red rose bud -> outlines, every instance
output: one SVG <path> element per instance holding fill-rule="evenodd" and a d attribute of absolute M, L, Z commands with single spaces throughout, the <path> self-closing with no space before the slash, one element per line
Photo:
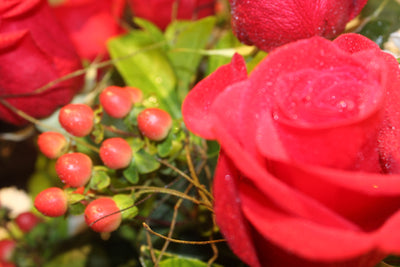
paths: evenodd
<path fill-rule="evenodd" d="M 102 106 L 108 115 L 115 118 L 123 118 L 128 114 L 132 107 L 132 96 L 130 92 L 126 89 L 121 87 L 115 86 L 109 86 L 103 90 L 100 94 L 99 99 Z"/>
<path fill-rule="evenodd" d="M 93 166 L 91 158 L 85 154 L 78 152 L 72 153 L 65 154 L 58 158 L 55 165 L 55 169 L 57 174 L 62 182 L 73 187 L 80 187 L 86 185 L 90 178 L 92 173 L 92 166 Z"/>
<path fill-rule="evenodd" d="M 42 191 L 36 196 L 34 201 L 34 205 L 38 211 L 47 216 L 52 217 L 56 217 L 64 215 L 66 213 L 68 206 L 67 197 L 63 190 L 57 187 L 52 187 Z"/>
<path fill-rule="evenodd" d="M 70 134 L 78 137 L 82 137 L 88 135 L 92 130 L 94 123 L 94 113 L 92 109 L 88 105 L 82 104 L 69 104 L 63 107 L 62 107 L 59 113 L 59 121 L 62 127 Z"/>
<path fill-rule="evenodd" d="M 140 0 L 130 0 L 130 4 L 132 11 L 135 16 L 143 18 L 152 22 L 157 25 L 160 29 L 164 30 L 168 25 L 171 21 L 173 17 L 173 12 L 174 4 L 178 4 L 177 9 L 176 19 L 182 20 L 186 20 L 199 19 L 214 14 L 214 10 L 215 0 L 183 0 L 179 1 L 173 0 L 150 0 L 146 1 Z"/>
<path fill-rule="evenodd" d="M 60 133 L 56 132 L 52 132 L 48 131 L 50 132 L 44 132 L 40 134 L 37 141 L 40 151 L 47 157 L 51 159 L 53 159 L 57 158 L 66 152 L 66 150 L 68 146 L 68 142 L 65 137 Z"/>
<path fill-rule="evenodd" d="M 238 39 L 247 44 L 256 46 L 265 51 L 270 51 L 275 48 L 282 45 L 293 41 L 310 37 L 317 35 L 329 38 L 333 38 L 343 32 L 347 23 L 358 14 L 367 2 L 367 0 L 331 0 L 323 1 L 305 0 L 301 1 L 289 0 L 282 1 L 258 0 L 249 1 L 247 0 L 230 0 L 231 5 L 232 23 L 233 30 Z"/>
<path fill-rule="evenodd" d="M 66 30 L 77 49 L 80 57 L 91 61 L 98 57 L 103 58 L 108 55 L 106 44 L 106 40 L 123 32 L 120 21 L 125 3 L 125 0 L 66 0 L 53 6 L 54 13 Z"/>
<path fill-rule="evenodd" d="M 147 108 L 139 113 L 137 119 L 138 127 L 142 134 L 151 140 L 159 141 L 165 138 L 168 134 L 172 126 L 172 119 L 169 113 L 161 109 L 157 108 Z"/>
<path fill-rule="evenodd" d="M 75 77 L 58 83 L 43 91 L 35 91 L 52 81 L 64 76 L 81 68 L 80 60 L 71 41 L 54 16 L 45 0 L 28 1 L 16 0 L 14 1 L 0 1 L 0 15 L 1 19 L 0 36 L 0 94 L 9 104 L 35 118 L 47 117 L 59 107 L 69 102 L 82 85 L 82 77 Z M 27 122 L 5 106 L 0 104 L 0 119 L 13 124 L 23 124 Z"/>
<path fill-rule="evenodd" d="M 317 36 L 288 44 L 271 52 L 247 78 L 244 59 L 238 55 L 234 56 L 231 63 L 220 68 L 199 83 L 190 91 L 183 104 L 182 111 L 185 124 L 191 131 L 205 138 L 217 140 L 221 147 L 213 182 L 214 208 L 217 223 L 231 248 L 248 266 L 301 267 L 354 266 L 373 267 L 389 254 L 400 255 L 400 236 L 398 232 L 400 226 L 400 70 L 396 59 L 383 51 L 368 38 L 355 34 L 344 34 L 332 41 Z"/>
<path fill-rule="evenodd" d="M 87 225 L 97 232 L 111 232 L 116 230 L 120 225 L 122 220 L 122 216 L 117 205 L 116 205 L 115 201 L 110 198 L 103 197 L 95 200 L 90 203 L 86 208 L 84 212 L 85 220 Z"/>

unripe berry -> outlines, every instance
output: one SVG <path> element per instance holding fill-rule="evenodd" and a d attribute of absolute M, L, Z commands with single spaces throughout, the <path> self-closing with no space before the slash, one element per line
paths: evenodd
<path fill-rule="evenodd" d="M 134 87 L 130 87 L 128 86 L 124 88 L 130 93 L 132 101 L 132 103 L 138 103 L 142 101 L 143 99 L 143 92 L 139 89 Z"/>
<path fill-rule="evenodd" d="M 132 108 L 132 98 L 131 93 L 127 90 L 123 88 L 115 86 L 109 86 L 101 92 L 99 98 L 100 102 L 107 114 L 108 114 L 112 117 L 117 118 L 122 118 L 126 116 Z"/>
<path fill-rule="evenodd" d="M 59 115 L 59 121 L 62 127 L 70 134 L 78 137 L 82 137 L 88 135 L 92 130 L 94 122 L 94 113 L 92 109 L 88 105 L 82 104 L 69 104 L 61 108 Z"/>
<path fill-rule="evenodd" d="M 55 165 L 55 169 L 57 174 L 62 182 L 73 187 L 80 187 L 85 185 L 89 180 L 91 176 L 92 172 L 92 161 L 90 157 L 85 154 L 78 152 L 72 153 L 65 154 L 58 158 Z"/>
<path fill-rule="evenodd" d="M 128 167 L 131 161 L 132 157 L 132 150 L 128 142 L 122 138 L 118 137 L 113 137 L 115 138 L 110 138 L 105 140 L 101 145 L 100 150 L 100 157 L 104 164 L 106 166 L 111 169 L 120 169 Z"/>
<path fill-rule="evenodd" d="M 121 213 L 120 213 L 115 201 L 110 198 L 103 197 L 95 200 L 90 203 L 86 208 L 84 213 L 85 217 L 86 224 L 90 227 L 97 232 L 111 232 L 117 229 L 121 223 L 122 217 Z"/>
<path fill-rule="evenodd" d="M 40 150 L 47 158 L 53 159 L 57 158 L 62 155 L 66 151 L 68 144 L 68 142 L 65 137 L 61 133 L 55 132 L 44 132 L 39 135 L 37 142 Z"/>
<path fill-rule="evenodd" d="M 147 108 L 140 112 L 137 118 L 138 127 L 142 134 L 151 140 L 158 141 L 164 139 L 167 135 L 172 126 L 172 119 L 170 115 L 165 111 L 161 109 L 157 108 Z"/>
<path fill-rule="evenodd" d="M 15 219 L 15 222 L 22 231 L 26 233 L 28 232 L 36 226 L 40 221 L 40 220 L 36 215 L 31 212 L 22 212 L 24 213 L 20 213 Z"/>
<path fill-rule="evenodd" d="M 16 242 L 14 240 L 10 239 L 2 239 L 4 240 L 0 240 L 0 261 L 4 261 L 7 262 L 11 260 L 12 256 L 13 253 L 16 246 Z"/>
<path fill-rule="evenodd" d="M 51 187 L 40 192 L 36 197 L 34 201 L 34 205 L 38 211 L 47 216 L 52 217 L 57 217 L 62 215 L 66 213 L 68 206 L 67 197 L 63 190 L 59 188 L 55 187 Z"/>

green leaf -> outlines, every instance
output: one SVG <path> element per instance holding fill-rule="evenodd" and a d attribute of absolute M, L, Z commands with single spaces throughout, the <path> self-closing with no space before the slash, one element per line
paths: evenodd
<path fill-rule="evenodd" d="M 161 108 L 171 113 L 172 117 L 180 117 L 180 104 L 178 103 L 175 91 L 176 77 L 174 72 L 162 47 L 165 43 L 152 35 L 152 31 L 140 30 L 134 30 L 126 34 L 112 39 L 108 43 L 108 48 L 112 59 L 115 59 L 115 64 L 119 72 L 122 76 L 127 85 L 136 87 L 142 90 L 145 95 L 155 94 L 159 100 Z"/>
<path fill-rule="evenodd" d="M 140 150 L 134 154 L 134 161 L 140 174 L 144 174 L 152 172 L 156 170 L 160 167 L 160 163 L 156 160 L 155 156 L 152 155 L 146 152 L 146 151 L 142 149 Z"/>
<path fill-rule="evenodd" d="M 139 175 L 137 167 L 135 163 L 133 162 L 132 161 L 128 168 L 126 168 L 123 172 L 124 177 L 132 184 L 137 184 L 139 181 Z"/>
<path fill-rule="evenodd" d="M 234 35 L 232 31 L 226 31 L 221 37 L 218 41 L 214 48 L 215 49 L 221 49 L 232 48 L 236 47 L 243 46 Z M 219 67 L 223 65 L 228 64 L 231 60 L 231 56 L 213 55 L 212 54 L 209 58 L 208 62 L 207 75 L 211 74 L 213 72 Z"/>
<path fill-rule="evenodd" d="M 94 170 L 93 173 L 91 180 L 90 178 L 89 187 L 92 189 L 98 191 L 102 191 L 100 190 L 104 189 L 110 185 L 110 178 L 106 172 L 104 171 L 98 170 Z"/>
<path fill-rule="evenodd" d="M 381 47 L 383 47 L 384 42 L 388 39 L 391 32 L 390 33 L 391 22 L 387 20 L 383 19 L 375 19 L 368 22 L 359 33 L 367 37 L 376 43 Z"/>
<path fill-rule="evenodd" d="M 74 204 L 79 202 L 85 199 L 85 196 L 81 194 L 76 193 L 72 193 L 72 192 L 68 194 L 68 203 L 70 204 Z"/>
<path fill-rule="evenodd" d="M 138 209 L 136 206 L 132 206 L 134 205 L 134 199 L 133 195 L 119 194 L 113 196 L 113 199 L 116 203 L 118 207 L 121 211 L 122 219 L 131 219 L 135 217 L 138 213 Z"/>
<path fill-rule="evenodd" d="M 171 130 L 170 132 L 167 137 L 167 138 L 157 145 L 157 152 L 160 157 L 165 157 L 169 155 L 172 150 L 173 146 L 172 147 L 172 142 L 174 139 L 174 135 Z"/>
<path fill-rule="evenodd" d="M 85 205 L 79 202 L 75 203 L 71 205 L 69 205 L 68 210 L 69 214 L 74 215 L 78 215 L 83 214 L 86 207 Z"/>
<path fill-rule="evenodd" d="M 138 17 L 135 17 L 134 19 L 134 23 L 138 25 L 140 27 L 145 31 L 149 33 L 152 37 L 154 41 L 158 42 L 162 42 L 165 41 L 165 37 L 164 37 L 163 33 L 156 25 L 149 21 Z"/>
<path fill-rule="evenodd" d="M 86 246 L 63 252 L 65 253 L 60 254 L 49 262 L 44 265 L 44 267 L 68 267 L 72 266 L 77 267 L 85 267 L 91 248 L 88 244 Z"/>
<path fill-rule="evenodd" d="M 170 40 L 171 46 L 168 55 L 178 78 L 178 96 L 181 103 L 188 93 L 190 84 L 194 82 L 196 73 L 202 57 L 201 53 L 196 52 L 196 50 L 204 49 L 209 41 L 211 33 L 214 27 L 216 21 L 215 17 L 206 17 L 206 18 L 192 22 L 186 21 L 177 21 L 169 25 L 165 34 L 167 39 Z"/>

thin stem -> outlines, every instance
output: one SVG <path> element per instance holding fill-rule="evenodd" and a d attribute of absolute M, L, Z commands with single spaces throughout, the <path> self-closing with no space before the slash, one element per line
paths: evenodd
<path fill-rule="evenodd" d="M 205 193 L 210 199 L 214 199 L 213 198 L 212 194 L 205 189 L 202 185 L 196 184 L 196 182 L 189 176 L 182 171 L 177 168 L 169 163 L 168 161 L 161 159 L 157 159 L 157 161 L 158 161 L 162 164 L 173 170 L 188 181 L 188 182 L 192 184 L 198 189 Z"/>
<path fill-rule="evenodd" d="M 221 239 L 206 241 L 188 241 L 169 238 L 154 231 L 145 223 L 143 221 L 143 226 L 146 230 L 152 234 L 169 241 L 171 242 L 183 244 L 194 245 L 206 245 L 215 243 L 226 242 L 226 240 L 225 239 Z"/>
<path fill-rule="evenodd" d="M 192 160 L 190 155 L 190 151 L 189 147 L 188 142 L 186 142 L 185 149 L 186 153 L 186 157 L 190 173 L 193 178 L 194 184 L 197 188 L 201 187 L 201 185 L 198 178 L 194 168 Z M 203 191 L 199 191 L 199 194 L 203 201 L 207 203 L 208 205 L 212 205 L 209 198 L 205 195 Z M 212 200 L 212 197 L 211 194 L 207 194 L 211 197 Z"/>
<path fill-rule="evenodd" d="M 173 216 L 171 222 L 170 229 L 168 233 L 168 238 L 171 239 L 176 224 L 176 220 L 178 212 L 178 210 L 183 201 L 183 199 L 179 199 L 175 205 L 174 208 Z M 161 261 L 162 257 L 166 250 L 170 242 L 169 240 L 166 240 L 162 248 L 155 264 L 158 265 L 159 262 Z M 187 194 L 193 186 L 193 184 L 189 184 L 189 185 L 184 192 L 184 194 Z"/>

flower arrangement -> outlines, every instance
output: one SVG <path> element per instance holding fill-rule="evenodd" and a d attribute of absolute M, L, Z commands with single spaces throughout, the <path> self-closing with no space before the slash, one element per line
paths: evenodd
<path fill-rule="evenodd" d="M 400 3 L 394 0 L 325 1 L 165 0 L 136 1 L 112 0 L 15 0 L 0 2 L 0 121 L 0 156 L 5 163 L 17 146 L 30 144 L 31 149 L 20 152 L 6 164 L 23 170 L 27 163 L 21 161 L 28 153 L 32 158 L 32 170 L 23 176 L 20 189 L 0 189 L 0 266 L 35 266 L 194 266 L 309 267 L 318 266 L 381 267 L 400 266 L 400 162 L 400 72 L 398 59 L 400 48 L 398 39 Z M 17 177 L 0 169 L 3 186 L 13 184 Z"/>

